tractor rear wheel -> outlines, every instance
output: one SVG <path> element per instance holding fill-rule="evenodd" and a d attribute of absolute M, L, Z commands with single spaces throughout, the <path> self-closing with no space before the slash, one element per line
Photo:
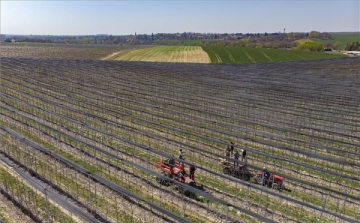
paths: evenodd
<path fill-rule="evenodd" d="M 156 177 L 156 180 L 162 185 L 169 186 L 170 185 L 170 181 L 166 180 L 162 178 Z"/>
<path fill-rule="evenodd" d="M 275 182 L 272 184 L 272 188 L 277 190 L 281 190 L 281 184 L 277 183 L 279 182 Z"/>
<path fill-rule="evenodd" d="M 233 176 L 239 178 L 241 177 L 241 175 L 240 171 L 236 170 L 233 172 Z"/>
<path fill-rule="evenodd" d="M 230 174 L 231 171 L 230 170 L 228 167 L 224 167 L 223 169 L 223 173 L 226 174 Z"/>
<path fill-rule="evenodd" d="M 178 185 L 176 185 L 175 190 L 179 192 L 181 194 L 183 194 L 185 191 L 186 190 L 182 187 Z"/>
<path fill-rule="evenodd" d="M 243 180 L 249 181 L 251 177 L 251 174 L 247 172 L 245 172 L 243 176 Z"/>
<path fill-rule="evenodd" d="M 157 177 L 156 176 L 156 181 L 161 184 L 162 184 L 162 180 L 164 179 Z"/>

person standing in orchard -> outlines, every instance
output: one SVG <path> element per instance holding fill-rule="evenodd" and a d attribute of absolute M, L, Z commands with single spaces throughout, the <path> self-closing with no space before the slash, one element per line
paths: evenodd
<path fill-rule="evenodd" d="M 231 151 L 230 146 L 227 146 L 226 150 L 225 151 L 225 156 L 227 157 L 227 161 L 229 161 L 230 153 L 230 149 Z"/>
<path fill-rule="evenodd" d="M 171 175 L 175 174 L 174 173 L 175 160 L 172 158 L 170 160 L 169 158 L 169 163 Z"/>
<path fill-rule="evenodd" d="M 242 161 L 247 160 L 245 159 L 247 154 L 246 149 L 243 149 L 242 152 Z"/>
<path fill-rule="evenodd" d="M 195 182 L 195 173 L 196 167 L 192 165 L 190 165 L 190 179 L 194 180 Z"/>
<path fill-rule="evenodd" d="M 231 142 L 230 149 L 230 156 L 232 156 L 234 152 L 234 146 L 235 146 L 234 142 L 231 141 L 230 144 Z"/>
<path fill-rule="evenodd" d="M 237 162 L 238 165 L 238 162 L 240 155 L 237 150 L 234 155 L 234 157 L 236 161 L 234 161 L 234 167 Z"/>
<path fill-rule="evenodd" d="M 184 154 L 181 148 L 179 151 L 179 159 L 184 159 Z"/>

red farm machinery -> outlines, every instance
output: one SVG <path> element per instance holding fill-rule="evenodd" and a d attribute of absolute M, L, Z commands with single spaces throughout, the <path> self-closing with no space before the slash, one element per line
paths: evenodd
<path fill-rule="evenodd" d="M 194 187 L 198 189 L 202 189 L 202 187 L 197 185 L 196 184 L 194 178 L 187 174 L 184 168 L 184 164 L 179 162 L 172 159 L 166 159 L 168 160 L 163 160 L 155 163 L 154 165 L 162 170 L 162 174 L 167 177 L 183 184 Z M 157 178 L 158 182 L 164 185 L 168 186 L 172 184 L 172 182 L 168 180 L 161 178 Z M 191 194 L 191 192 L 186 190 L 182 187 L 178 185 L 175 185 L 175 189 L 182 193 L 189 194 Z"/>
<path fill-rule="evenodd" d="M 266 185 L 274 189 L 281 190 L 284 188 L 283 181 L 284 181 L 284 177 L 279 176 L 274 174 L 270 174 L 270 175 L 267 179 L 264 175 L 263 172 L 259 171 L 258 171 L 254 179 L 255 183 L 262 184 L 262 185 Z"/>

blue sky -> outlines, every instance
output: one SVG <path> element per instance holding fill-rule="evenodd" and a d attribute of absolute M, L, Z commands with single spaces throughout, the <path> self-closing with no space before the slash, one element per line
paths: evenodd
<path fill-rule="evenodd" d="M 257 0 L 253 1 L 196 1 L 192 0 L 184 1 L 7 1 L 1 0 L 1 34 L 34 34 L 55 35 L 59 34 L 74 35 L 99 34 L 133 34 L 134 32 L 147 34 L 163 32 L 198 32 L 225 33 L 240 32 L 244 33 L 251 32 L 275 32 L 282 31 L 285 27 L 287 32 L 296 31 L 302 31 L 307 32 L 312 30 L 325 31 L 360 31 L 359 0 L 347 1 L 314 1 L 310 0 L 300 1 L 261 1 Z"/>

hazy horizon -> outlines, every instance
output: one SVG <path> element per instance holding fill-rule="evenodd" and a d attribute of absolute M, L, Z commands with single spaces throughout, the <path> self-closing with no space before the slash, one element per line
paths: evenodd
<path fill-rule="evenodd" d="M 285 27 L 287 32 L 308 32 L 315 30 L 322 32 L 360 32 L 360 8 L 359 1 L 322 1 L 183 1 L 45 1 L 1 1 L 1 22 L 0 33 L 18 35 L 94 35 L 98 34 L 121 35 L 137 34 L 193 32 L 204 33 L 264 33 L 283 32 Z"/>

